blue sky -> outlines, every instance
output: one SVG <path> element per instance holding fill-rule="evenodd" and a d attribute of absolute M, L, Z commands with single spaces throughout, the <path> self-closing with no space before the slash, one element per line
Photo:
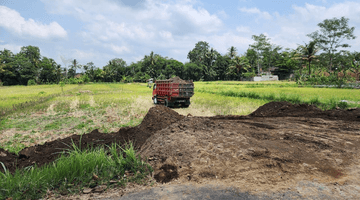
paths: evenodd
<path fill-rule="evenodd" d="M 280 45 L 285 48 L 295 48 L 299 44 L 310 41 L 306 35 L 318 29 L 317 24 L 325 19 L 344 16 L 350 19 L 349 25 L 355 27 L 355 35 L 360 36 L 360 1 L 339 1 L 321 0 L 309 1 L 301 0 L 295 1 L 225 0 L 221 1 L 185 0 L 179 1 L 173 0 L 46 0 L 0 0 L 0 49 L 9 49 L 15 53 L 19 52 L 22 46 L 32 45 L 40 48 L 42 55 L 53 58 L 63 66 L 69 59 L 77 59 L 81 65 L 91 61 L 100 68 L 107 64 L 110 59 L 117 58 L 122 58 L 129 64 L 141 59 L 152 51 L 163 56 L 176 59 L 182 62 L 188 62 L 187 54 L 195 45 L 199 41 L 206 41 L 220 53 L 225 54 L 230 46 L 235 46 L 240 54 L 244 52 L 253 41 L 250 36 L 263 33 L 268 36 L 273 44 Z M 350 50 L 360 51 L 360 37 L 349 42 L 352 46 Z"/>

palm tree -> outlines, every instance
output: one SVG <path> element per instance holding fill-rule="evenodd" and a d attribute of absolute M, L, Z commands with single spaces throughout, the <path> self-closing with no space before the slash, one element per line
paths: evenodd
<path fill-rule="evenodd" d="M 151 64 L 147 67 L 147 71 L 149 75 L 153 78 L 155 77 L 155 65 L 157 61 L 159 56 L 152 51 L 151 52 L 149 56 L 145 55 L 145 59 L 144 60 L 149 62 Z"/>
<path fill-rule="evenodd" d="M 236 47 L 232 46 L 227 50 L 229 51 L 228 54 L 230 58 L 231 59 L 232 59 L 236 56 L 237 52 L 237 51 Z"/>
<path fill-rule="evenodd" d="M 317 41 L 315 39 L 314 41 L 310 41 L 309 44 L 306 44 L 305 42 L 305 46 L 300 45 L 300 51 L 302 59 L 307 61 L 308 62 L 309 72 L 309 76 L 311 73 L 311 63 L 316 56 L 314 55 L 318 52 L 318 48 L 316 46 Z"/>
<path fill-rule="evenodd" d="M 232 64 L 229 68 L 229 73 L 232 74 L 237 74 L 238 78 L 240 76 L 241 72 L 241 70 L 248 70 L 250 67 L 250 65 L 246 57 L 244 56 L 234 56 L 236 57 L 232 60 Z"/>
<path fill-rule="evenodd" d="M 205 56 L 205 57 L 209 59 L 209 66 L 211 67 L 213 62 L 216 58 L 216 53 L 217 53 L 212 47 L 211 50 L 206 53 Z"/>

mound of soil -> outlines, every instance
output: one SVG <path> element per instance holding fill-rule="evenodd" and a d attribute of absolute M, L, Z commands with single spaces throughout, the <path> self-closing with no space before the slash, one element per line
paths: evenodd
<path fill-rule="evenodd" d="M 153 166 L 155 171 L 154 177 L 158 182 L 165 183 L 177 179 L 178 184 L 192 182 L 204 184 L 214 182 L 239 187 L 243 190 L 248 191 L 256 190 L 261 191 L 287 189 L 304 180 L 317 180 L 335 187 L 346 184 L 356 186 L 360 185 L 360 158 L 359 154 L 360 144 L 360 109 L 336 110 L 323 111 L 313 106 L 302 104 L 298 105 L 285 102 L 273 102 L 264 105 L 248 116 L 185 117 L 164 106 L 158 106 L 151 108 L 139 126 L 130 128 L 122 128 L 118 132 L 107 134 L 100 133 L 96 130 L 82 136 L 74 135 L 70 137 L 27 148 L 21 151 L 18 157 L 0 149 L 0 159 L 10 171 L 35 164 L 42 165 L 55 160 L 60 150 L 68 148 L 72 141 L 76 144 L 81 143 L 81 149 L 89 146 L 108 145 L 116 141 L 122 144 L 129 141 L 133 141 L 139 154 Z"/>
<path fill-rule="evenodd" d="M 297 117 L 320 118 L 326 119 L 339 120 L 337 119 L 352 121 L 360 121 L 360 108 L 351 108 L 346 110 L 338 109 L 323 111 L 315 106 L 306 104 L 292 104 L 288 102 L 270 102 L 258 108 L 257 110 L 250 114 L 250 116 L 259 117 L 284 117 L 288 116 Z"/>
<path fill-rule="evenodd" d="M 188 82 L 184 80 L 183 81 L 180 77 L 176 76 L 177 77 L 174 77 L 166 80 L 173 82 L 174 83 L 187 84 Z"/>
<path fill-rule="evenodd" d="M 173 123 L 184 118 L 176 112 L 164 106 L 158 106 L 150 108 L 150 109 L 140 125 L 135 127 L 121 128 L 118 132 L 108 133 L 100 133 L 97 129 L 87 134 L 81 135 L 73 135 L 64 139 L 47 142 L 42 145 L 38 145 L 26 148 L 19 152 L 19 157 L 0 148 L 0 160 L 10 172 L 14 172 L 16 168 L 20 169 L 32 165 L 42 166 L 55 160 L 63 150 L 68 149 L 73 143 L 80 147 L 81 149 L 105 145 L 110 145 L 115 142 L 119 143 L 122 146 L 130 141 L 133 142 L 135 149 L 139 149 L 150 136 L 157 131 L 169 126 Z M 2 172 L 4 171 L 1 166 L 0 169 Z"/>
<path fill-rule="evenodd" d="M 213 182 L 239 186 L 246 190 L 270 190 L 287 189 L 300 181 L 314 179 L 331 184 L 350 184 L 359 185 L 360 172 L 355 172 L 359 167 L 360 129 L 359 116 L 359 109 L 321 111 L 316 107 L 303 104 L 299 105 L 283 102 L 273 102 L 263 106 L 249 116 L 187 117 L 153 134 L 146 142 L 139 152 L 143 158 L 147 158 L 155 170 L 156 178 L 165 173 L 164 166 L 177 166 L 173 171 L 177 170 L 178 183 L 194 182 L 203 184 Z"/>

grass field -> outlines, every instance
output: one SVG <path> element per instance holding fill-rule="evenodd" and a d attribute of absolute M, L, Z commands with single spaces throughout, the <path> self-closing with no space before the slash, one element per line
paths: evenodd
<path fill-rule="evenodd" d="M 288 101 L 294 103 L 301 103 L 314 104 L 324 109 L 332 109 L 336 107 L 360 107 L 360 90 L 354 89 L 323 88 L 299 87 L 294 83 L 284 82 L 264 82 L 260 83 L 248 82 L 209 82 L 198 82 L 196 85 L 196 91 L 199 92 L 224 96 L 241 97 L 247 97 L 253 99 L 260 99 L 268 101 Z"/>

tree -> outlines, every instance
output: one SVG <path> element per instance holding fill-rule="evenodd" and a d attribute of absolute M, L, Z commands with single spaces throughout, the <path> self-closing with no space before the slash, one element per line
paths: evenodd
<path fill-rule="evenodd" d="M 36 68 L 35 67 L 25 55 L 21 53 L 19 53 L 15 55 L 15 56 L 13 64 L 14 70 L 15 71 L 18 73 L 19 73 L 19 83 L 23 85 L 27 85 L 28 81 L 32 79 L 33 80 L 37 80 L 38 76 L 38 71 L 40 71 Z"/>
<path fill-rule="evenodd" d="M 28 45 L 30 46 L 27 46 L 21 47 L 20 55 L 21 54 L 25 55 L 23 56 L 27 58 L 28 58 L 30 62 L 34 65 L 35 68 L 37 68 L 39 63 L 40 63 L 41 54 L 40 53 L 40 49 L 38 47 L 32 46 Z"/>
<path fill-rule="evenodd" d="M 156 72 L 155 65 L 157 62 L 159 58 L 159 55 L 155 54 L 154 53 L 152 50 L 149 56 L 145 55 L 144 60 L 144 65 L 146 69 L 146 73 L 150 75 L 150 77 L 156 77 Z"/>
<path fill-rule="evenodd" d="M 351 54 L 352 56 L 352 61 L 350 71 L 354 73 L 356 78 L 356 81 L 359 81 L 360 71 L 360 54 L 359 52 L 355 52 Z"/>
<path fill-rule="evenodd" d="M 216 75 L 216 80 L 225 80 L 227 76 L 226 74 L 231 61 L 230 57 L 226 56 L 224 56 L 218 55 L 216 60 L 214 64 L 214 70 L 215 70 L 217 74 Z"/>
<path fill-rule="evenodd" d="M 199 42 L 195 44 L 195 48 L 190 51 L 189 52 L 187 56 L 187 57 L 190 61 L 190 63 L 194 63 L 198 65 L 202 64 L 205 65 L 205 56 L 209 51 L 210 46 L 209 45 L 207 42 L 203 41 L 199 41 Z"/>
<path fill-rule="evenodd" d="M 76 74 L 77 69 L 81 69 L 81 65 L 79 65 L 76 59 L 74 59 L 69 67 L 68 73 L 67 73 L 70 78 L 74 78 Z"/>
<path fill-rule="evenodd" d="M 40 64 L 41 69 L 39 78 L 42 83 L 48 83 L 55 82 L 58 80 L 57 75 L 57 64 L 53 59 L 45 57 L 43 57 Z"/>
<path fill-rule="evenodd" d="M 248 60 L 245 56 L 237 56 L 232 60 L 231 65 L 228 69 L 228 73 L 227 71 L 228 76 L 232 77 L 238 80 L 241 76 L 244 70 L 246 71 L 251 68 Z"/>
<path fill-rule="evenodd" d="M 309 76 L 311 73 L 311 64 L 312 60 L 317 56 L 314 55 L 318 52 L 318 48 L 316 46 L 317 41 L 310 41 L 309 44 L 301 45 L 299 47 L 302 59 L 307 61 L 308 63 Z"/>
<path fill-rule="evenodd" d="M 266 47 L 263 53 L 264 58 L 263 59 L 264 63 L 266 63 L 268 69 L 274 66 L 276 60 L 274 58 L 278 56 L 279 55 L 279 51 L 283 48 L 282 47 L 274 44 L 270 44 L 267 48 Z"/>
<path fill-rule="evenodd" d="M 278 55 L 275 60 L 275 64 L 274 65 L 276 68 L 274 72 L 275 75 L 278 75 L 279 79 L 279 80 L 283 80 L 289 78 L 290 74 L 299 66 L 299 59 L 294 59 L 295 55 L 296 57 L 298 53 L 296 50 L 285 49 L 285 50 L 278 54 Z"/>
<path fill-rule="evenodd" d="M 329 66 L 330 71 L 332 68 L 334 55 L 338 48 L 345 48 L 352 47 L 348 44 L 342 43 L 344 39 L 351 40 L 357 38 L 353 33 L 356 27 L 349 27 L 348 23 L 349 19 L 344 17 L 339 18 L 341 19 L 336 18 L 330 19 L 326 19 L 322 22 L 318 24 L 320 31 L 316 31 L 312 33 L 307 35 L 309 37 L 317 41 L 319 46 L 327 55 L 330 63 Z"/>
<path fill-rule="evenodd" d="M 165 73 L 164 74 L 166 78 L 171 78 L 173 76 L 180 76 L 178 77 L 183 78 L 183 70 L 184 66 L 183 63 L 182 63 L 178 61 L 173 59 L 170 59 L 166 61 Z"/>
<path fill-rule="evenodd" d="M 256 52 L 256 56 L 258 68 L 258 74 L 260 70 L 259 71 L 260 65 L 261 57 L 264 56 L 264 51 L 270 48 L 271 45 L 269 41 L 270 39 L 265 36 L 264 34 L 260 34 L 259 36 L 253 35 L 252 38 L 255 42 L 254 44 L 250 45 L 249 46 Z"/>
<path fill-rule="evenodd" d="M 94 81 L 95 77 L 95 73 L 96 67 L 93 62 L 90 62 L 85 65 L 83 67 L 86 75 L 89 77 L 90 81 Z"/>
<path fill-rule="evenodd" d="M 19 84 L 20 75 L 19 74 L 15 69 L 14 64 L 14 59 L 15 61 L 14 54 L 9 50 L 5 49 L 2 51 L 0 51 L 0 80 L 1 80 L 3 85 L 14 85 Z"/>
<path fill-rule="evenodd" d="M 232 46 L 228 49 L 228 55 L 230 58 L 231 59 L 232 59 L 237 55 L 237 51 L 236 47 Z"/>
<path fill-rule="evenodd" d="M 39 48 L 34 46 L 28 45 L 30 46 L 26 46 L 22 47 L 20 51 L 15 57 L 19 59 L 18 61 L 16 58 L 17 62 L 17 67 L 19 67 L 22 72 L 21 74 L 20 72 L 22 79 L 22 84 L 26 85 L 28 81 L 28 80 L 32 79 L 37 81 L 38 83 L 38 79 L 40 74 L 41 67 L 39 66 L 41 61 L 40 60 L 41 56 Z"/>
<path fill-rule="evenodd" d="M 202 77 L 203 70 L 202 67 L 194 63 L 185 63 L 184 68 L 184 75 L 185 79 L 193 80 L 195 81 L 199 81 Z"/>

